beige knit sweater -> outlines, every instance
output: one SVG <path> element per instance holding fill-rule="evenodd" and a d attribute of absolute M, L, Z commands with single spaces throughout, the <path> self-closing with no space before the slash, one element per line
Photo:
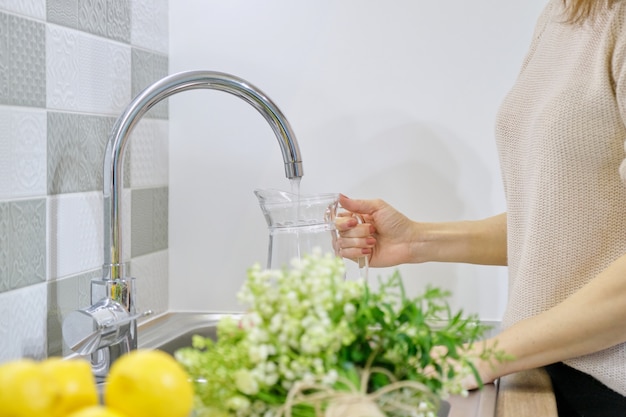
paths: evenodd
<path fill-rule="evenodd" d="M 573 293 L 626 252 L 626 167 L 624 145 L 626 135 L 626 1 L 619 1 L 613 8 L 602 13 L 594 24 L 576 26 L 563 23 L 562 0 L 550 0 L 538 21 L 532 43 L 515 85 L 505 99 L 498 115 L 496 134 L 507 202 L 509 285 L 509 301 L 504 320 L 505 327 L 550 308 Z M 626 343 L 596 353 L 566 361 L 571 366 L 592 375 L 617 392 L 626 395 Z M 626 333 L 626 317 L 614 317 L 623 322 Z"/>

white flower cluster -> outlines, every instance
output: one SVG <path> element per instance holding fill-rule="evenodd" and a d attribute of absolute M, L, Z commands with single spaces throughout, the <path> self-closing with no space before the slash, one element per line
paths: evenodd
<path fill-rule="evenodd" d="M 240 301 L 251 307 L 242 324 L 248 332 L 249 358 L 255 366 L 250 372 L 237 378 L 239 390 L 252 396 L 261 388 L 279 383 L 288 391 L 296 381 L 321 382 L 330 386 L 337 380 L 337 373 L 333 368 L 337 361 L 336 354 L 342 346 L 350 344 L 354 339 L 348 322 L 356 311 L 355 302 L 361 298 L 364 290 L 363 282 L 344 280 L 345 267 L 342 260 L 331 254 L 314 253 L 299 260 L 293 260 L 290 269 L 276 270 L 263 270 L 258 264 L 249 270 L 248 279 L 238 295 Z"/>

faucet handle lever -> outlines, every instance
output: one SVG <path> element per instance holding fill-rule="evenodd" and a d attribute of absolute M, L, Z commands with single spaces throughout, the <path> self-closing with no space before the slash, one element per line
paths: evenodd
<path fill-rule="evenodd" d="M 103 347 L 110 346 L 120 341 L 130 329 L 122 329 L 136 319 L 153 314 L 152 309 L 138 314 L 130 315 L 121 304 L 109 298 L 105 298 L 87 308 L 74 311 L 67 316 L 63 322 L 63 338 L 71 350 L 81 355 L 88 355 Z"/>
<path fill-rule="evenodd" d="M 128 317 L 111 323 L 104 325 L 102 329 L 105 330 L 118 328 L 131 322 L 140 318 L 148 316 L 154 313 L 152 310 L 148 310 Z"/>

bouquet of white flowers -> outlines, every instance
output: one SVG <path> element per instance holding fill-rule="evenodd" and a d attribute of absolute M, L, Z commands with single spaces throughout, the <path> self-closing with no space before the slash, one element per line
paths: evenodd
<path fill-rule="evenodd" d="M 176 351 L 176 357 L 195 381 L 196 399 L 195 416 L 281 417 L 335 417 L 349 415 L 435 417 L 440 399 L 452 394 L 465 394 L 460 381 L 472 374 L 478 379 L 470 349 L 486 330 L 474 316 L 464 317 L 461 312 L 452 314 L 445 299 L 449 294 L 436 288 L 428 288 L 422 295 L 412 298 L 406 297 L 401 278 L 397 272 L 373 291 L 363 282 L 344 280 L 344 265 L 342 260 L 330 255 L 314 254 L 293 262 L 291 270 L 263 270 L 258 265 L 251 268 L 238 298 L 250 307 L 241 319 L 225 318 L 219 322 L 217 341 L 194 336 L 193 346 Z M 502 358 L 502 352 L 482 349 L 481 358 Z"/>

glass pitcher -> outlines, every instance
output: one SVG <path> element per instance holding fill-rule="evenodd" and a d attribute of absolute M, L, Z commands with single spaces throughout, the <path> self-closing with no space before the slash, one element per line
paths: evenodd
<path fill-rule="evenodd" d="M 325 253 L 330 252 L 336 256 L 340 256 L 335 246 L 335 242 L 338 236 L 338 232 L 335 227 L 335 220 L 341 209 L 338 200 L 339 195 L 335 193 L 304 195 L 273 189 L 253 191 L 258 199 L 269 229 L 269 239 L 267 265 L 267 269 L 278 269 L 289 266 L 292 259 L 299 259 L 304 255 L 318 249 Z M 354 261 L 346 260 L 346 278 L 358 278 L 367 279 L 367 257 Z M 359 222 L 363 222 L 360 217 L 355 216 Z"/>

